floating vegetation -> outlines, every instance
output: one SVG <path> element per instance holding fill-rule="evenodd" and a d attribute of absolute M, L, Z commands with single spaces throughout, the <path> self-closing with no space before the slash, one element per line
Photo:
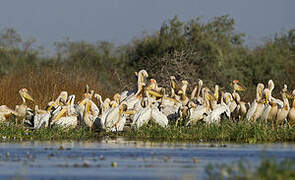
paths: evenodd
<path fill-rule="evenodd" d="M 247 161 L 241 160 L 237 163 L 231 165 L 225 164 L 207 165 L 206 172 L 210 179 L 241 179 L 245 180 L 252 179 L 259 179 L 263 180 L 276 179 L 295 179 L 295 159 L 286 159 L 281 161 L 272 159 L 262 159 L 258 166 L 252 164 Z"/>

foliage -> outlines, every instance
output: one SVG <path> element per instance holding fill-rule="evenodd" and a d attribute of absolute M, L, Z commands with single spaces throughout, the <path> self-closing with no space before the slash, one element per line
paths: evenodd
<path fill-rule="evenodd" d="M 0 30 L 0 69 L 1 81 L 5 81 L 6 77 L 27 73 L 29 69 L 51 69 L 53 74 L 58 73 L 54 70 L 57 66 L 64 73 L 83 74 L 87 76 L 92 75 L 97 82 L 96 87 L 101 86 L 107 95 L 112 95 L 117 92 L 135 87 L 135 77 L 133 72 L 142 69 L 146 69 L 152 78 L 156 79 L 161 86 L 168 87 L 167 81 L 170 75 L 175 75 L 177 80 L 187 79 L 192 85 L 200 78 L 210 87 L 217 83 L 229 91 L 231 87 L 229 85 L 232 80 L 237 79 L 249 88 L 242 98 L 249 100 L 253 99 L 255 86 L 259 82 L 265 83 L 272 78 L 276 84 L 275 93 L 279 92 L 284 82 L 293 88 L 295 84 L 293 77 L 295 69 L 295 29 L 277 34 L 259 46 L 249 49 L 244 43 L 245 34 L 236 32 L 234 19 L 226 15 L 206 21 L 199 17 L 186 22 L 181 21 L 177 16 L 164 22 L 157 32 L 136 38 L 127 44 L 118 46 L 106 41 L 99 41 L 93 44 L 83 41 L 72 41 L 68 38 L 55 43 L 56 51 L 52 56 L 48 56 L 41 47 L 36 48 L 34 38 L 24 40 L 16 30 L 9 28 Z"/>

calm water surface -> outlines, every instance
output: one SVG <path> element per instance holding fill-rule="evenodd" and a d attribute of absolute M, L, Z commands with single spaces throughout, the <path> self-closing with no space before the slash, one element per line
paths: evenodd
<path fill-rule="evenodd" d="M 195 144 L 177 143 L 173 144 L 165 143 L 157 143 L 134 141 L 125 141 L 121 139 L 115 140 L 106 140 L 98 142 L 29 142 L 13 144 L 11 143 L 0 143 L 0 179 L 18 178 L 22 179 L 94 179 L 156 179 L 201 179 L 206 178 L 205 168 L 208 164 L 237 162 L 241 159 L 245 159 L 254 163 L 258 163 L 262 156 L 270 157 L 278 159 L 289 158 L 295 158 L 295 144 L 261 144 L 257 145 L 243 144 Z"/>

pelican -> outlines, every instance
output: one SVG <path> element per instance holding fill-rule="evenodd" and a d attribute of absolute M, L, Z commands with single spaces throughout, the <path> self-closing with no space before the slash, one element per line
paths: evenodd
<path fill-rule="evenodd" d="M 290 109 L 289 102 L 288 97 L 289 99 L 289 95 L 285 92 L 283 92 L 281 93 L 284 104 L 282 109 L 279 109 L 277 113 L 276 123 L 280 125 L 282 125 L 284 120 L 286 120 L 287 117 Z"/>
<path fill-rule="evenodd" d="M 186 106 L 188 104 L 189 100 L 190 99 L 186 96 L 185 92 L 182 91 L 184 90 L 180 90 L 178 93 L 179 96 L 180 94 L 180 100 L 182 104 L 182 106 Z"/>
<path fill-rule="evenodd" d="M 7 119 L 8 118 L 12 115 L 19 116 L 19 114 L 15 111 L 9 108 L 5 105 L 1 105 L 0 108 L 0 122 L 5 122 Z"/>
<path fill-rule="evenodd" d="M 68 128 L 69 127 L 75 127 L 78 125 L 79 119 L 78 120 L 79 113 L 77 109 L 75 108 L 74 103 L 75 97 L 73 94 L 70 99 L 70 104 L 59 108 L 61 109 L 56 113 L 53 112 L 53 114 L 54 114 L 52 118 L 51 125 L 56 125 L 62 127 Z"/>
<path fill-rule="evenodd" d="M 161 112 L 159 110 L 152 101 L 151 98 L 147 98 L 145 101 L 145 107 L 140 110 L 134 115 L 132 125 L 130 125 L 134 128 L 138 128 L 146 124 L 151 120 L 152 120 L 156 123 L 162 127 L 167 127 L 168 125 L 168 118 Z"/>
<path fill-rule="evenodd" d="M 238 115 L 239 120 L 240 118 L 245 116 L 247 112 L 247 103 L 243 101 L 242 102 L 240 96 L 237 92 L 233 92 L 233 94 L 232 94 L 234 99 L 238 105 L 237 107 Z"/>
<path fill-rule="evenodd" d="M 219 96 L 219 86 L 217 85 L 215 85 L 214 93 L 214 97 L 215 99 L 211 101 L 211 104 L 213 110 L 217 105 Z"/>
<path fill-rule="evenodd" d="M 98 116 L 100 112 L 98 107 L 96 105 L 92 100 L 87 98 L 84 106 L 83 119 L 83 123 L 84 121 L 85 125 L 91 129 L 93 129 L 97 128 L 99 121 Z M 81 103 L 80 106 L 82 105 Z"/>
<path fill-rule="evenodd" d="M 145 78 L 147 78 L 149 76 L 146 70 L 140 70 L 139 72 L 135 72 L 135 74 L 137 77 L 137 90 L 125 91 L 120 94 L 120 102 L 126 101 L 131 98 L 137 95 L 142 91 L 144 85 L 145 86 L 146 86 L 145 82 Z"/>
<path fill-rule="evenodd" d="M 241 84 L 240 84 L 238 80 L 233 80 L 234 93 L 236 91 L 244 91 L 247 89 Z"/>
<path fill-rule="evenodd" d="M 133 109 L 135 108 L 135 104 L 139 103 L 139 101 L 140 103 L 143 97 L 145 93 L 146 94 L 147 94 L 144 89 L 144 86 L 143 85 L 139 87 L 142 89 L 139 89 L 137 93 L 123 101 L 124 102 L 127 104 L 128 109 Z"/>
<path fill-rule="evenodd" d="M 271 90 L 267 88 L 267 89 L 264 90 L 266 104 L 262 115 L 262 119 L 266 121 L 264 122 L 267 123 L 269 121 L 271 121 L 273 129 L 274 127 L 274 123 L 278 109 L 278 105 L 271 100 Z"/>
<path fill-rule="evenodd" d="M 238 105 L 234 100 L 232 94 L 228 92 L 224 93 L 225 102 L 228 106 L 230 110 L 231 114 L 232 113 L 234 112 Z"/>
<path fill-rule="evenodd" d="M 226 117 L 226 118 L 230 119 L 230 110 L 228 106 L 224 103 L 222 103 L 217 105 L 216 105 L 214 109 L 210 112 L 209 111 L 208 117 L 207 115 L 204 119 L 205 122 L 209 124 L 214 123 L 219 123 L 224 114 Z"/>
<path fill-rule="evenodd" d="M 295 91 L 294 89 L 292 93 L 293 97 L 293 100 L 292 107 L 289 112 L 288 117 L 288 121 L 289 125 L 294 125 L 295 123 Z"/>
<path fill-rule="evenodd" d="M 211 91 L 207 88 L 204 88 L 202 89 L 203 99 L 205 102 L 204 104 L 199 106 L 193 107 L 190 110 L 190 115 L 189 120 L 186 125 L 187 127 L 190 124 L 196 123 L 204 118 L 211 110 L 210 106 L 210 102 L 208 101 L 215 99 L 214 96 L 212 96 L 209 92 Z"/>
<path fill-rule="evenodd" d="M 66 91 L 61 91 L 61 92 L 60 94 L 54 102 L 54 106 L 55 110 L 58 106 L 61 106 L 65 104 L 67 100 L 68 96 L 68 92 Z M 50 102 L 50 105 L 48 103 L 48 107 L 49 106 L 52 105 L 52 102 Z"/>
<path fill-rule="evenodd" d="M 194 102 L 194 103 L 198 105 L 202 105 L 204 103 L 202 97 L 200 96 L 202 87 L 203 86 L 203 82 L 200 78 L 198 81 L 198 85 L 195 85 L 194 90 L 192 92 L 190 100 Z M 195 92 L 197 92 L 196 94 L 195 96 Z"/>
<path fill-rule="evenodd" d="M 161 92 L 163 88 L 159 87 L 156 80 L 154 79 L 150 79 L 150 83 L 149 84 L 146 88 L 146 90 L 153 90 L 157 92 Z"/>
<path fill-rule="evenodd" d="M 174 98 L 168 97 L 165 94 L 164 96 L 161 100 L 160 105 L 160 111 L 170 120 L 176 120 L 178 117 L 178 111 L 179 109 L 182 105 L 182 103 Z"/>
<path fill-rule="evenodd" d="M 269 80 L 268 83 L 268 88 L 270 91 L 270 100 L 272 103 L 276 103 L 277 104 L 279 109 L 283 108 L 284 103 L 283 102 L 282 100 L 274 98 L 273 96 L 272 98 L 272 92 L 275 86 L 273 81 L 271 80 Z M 287 85 L 284 85 L 283 91 L 287 91 Z"/>
<path fill-rule="evenodd" d="M 38 108 L 38 105 L 35 105 L 35 113 L 33 123 L 34 129 L 41 129 L 39 128 L 43 127 L 47 128 L 49 126 L 49 122 L 51 115 L 50 111 L 54 104 L 52 103 L 50 107 L 46 110 L 42 110 Z"/>
<path fill-rule="evenodd" d="M 124 115 L 127 110 L 127 104 L 125 103 L 123 103 L 116 107 L 113 107 L 106 111 L 102 114 L 101 122 L 102 128 L 107 130 L 108 131 L 113 131 L 111 132 L 119 131 L 123 131 L 126 121 L 126 117 Z"/>
<path fill-rule="evenodd" d="M 257 118 L 258 118 L 262 115 L 264 108 L 264 104 L 262 95 L 264 87 L 264 84 L 260 83 L 258 83 L 256 90 L 256 99 L 252 102 L 251 106 L 246 115 L 246 119 L 249 121 L 251 120 L 255 122 Z"/>
<path fill-rule="evenodd" d="M 23 88 L 19 90 L 19 93 L 23 102 L 21 105 L 16 105 L 15 110 L 18 113 L 19 117 L 24 118 L 25 118 L 26 114 L 27 116 L 27 111 L 30 110 L 26 104 L 26 99 L 32 101 L 34 101 L 32 97 L 29 94 L 27 89 L 25 88 Z M 24 119 L 22 121 L 22 123 L 26 120 Z"/>
<path fill-rule="evenodd" d="M 170 80 L 171 92 L 171 97 L 174 98 L 180 89 L 181 89 L 177 83 L 176 80 L 175 76 L 170 76 Z"/>
<path fill-rule="evenodd" d="M 181 88 L 182 92 L 186 95 L 186 91 L 188 86 L 188 82 L 189 81 L 185 80 L 180 81 L 182 82 L 182 84 Z"/>

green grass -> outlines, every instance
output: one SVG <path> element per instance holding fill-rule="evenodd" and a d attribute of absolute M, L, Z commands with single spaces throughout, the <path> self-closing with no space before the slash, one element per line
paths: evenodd
<path fill-rule="evenodd" d="M 208 165 L 206 169 L 206 174 L 208 175 L 208 179 L 212 180 L 219 179 L 239 179 L 248 180 L 252 179 L 269 180 L 273 180 L 277 179 L 281 180 L 286 179 L 295 179 L 295 159 L 286 159 L 281 161 L 272 159 L 267 159 L 263 158 L 260 163 L 261 164 L 255 165 L 252 164 L 247 161 L 241 160 L 237 163 L 232 164 L 230 165 L 226 164 L 222 164 Z"/>
<path fill-rule="evenodd" d="M 253 124 L 246 122 L 232 123 L 234 122 L 223 122 L 225 123 L 214 125 L 207 125 L 200 123 L 190 127 L 186 127 L 182 126 L 178 127 L 171 125 L 167 128 L 163 128 L 154 124 L 146 125 L 141 128 L 132 130 L 128 128 L 123 132 L 118 133 L 90 131 L 86 128 L 81 127 L 72 129 L 67 129 L 55 127 L 53 128 L 46 128 L 38 130 L 30 130 L 25 127 L 11 123 L 10 125 L 0 124 L 0 141 L 16 141 L 39 140 L 43 141 L 50 140 L 77 140 L 81 141 L 88 140 L 99 140 L 106 137 L 112 138 L 121 137 L 132 140 L 157 141 L 175 142 L 179 141 L 194 142 L 198 143 L 201 142 L 222 142 L 245 143 L 283 142 L 295 142 L 295 127 L 276 127 L 273 129 L 269 126 L 265 126 L 265 124 L 257 123 Z"/>
<path fill-rule="evenodd" d="M 273 129 L 269 126 L 265 126 L 264 124 L 257 123 L 253 124 L 246 122 L 232 123 L 234 122 L 226 122 L 221 124 L 211 125 L 198 124 L 194 126 L 188 127 L 179 127 L 171 126 L 168 128 L 162 128 L 158 126 L 153 125 L 145 126 L 139 129 L 132 131 L 128 131 L 123 135 L 131 139 L 148 140 L 171 141 L 178 141 L 201 142 L 226 142 L 249 143 L 276 142 L 295 142 L 295 127 L 277 127 Z"/>

